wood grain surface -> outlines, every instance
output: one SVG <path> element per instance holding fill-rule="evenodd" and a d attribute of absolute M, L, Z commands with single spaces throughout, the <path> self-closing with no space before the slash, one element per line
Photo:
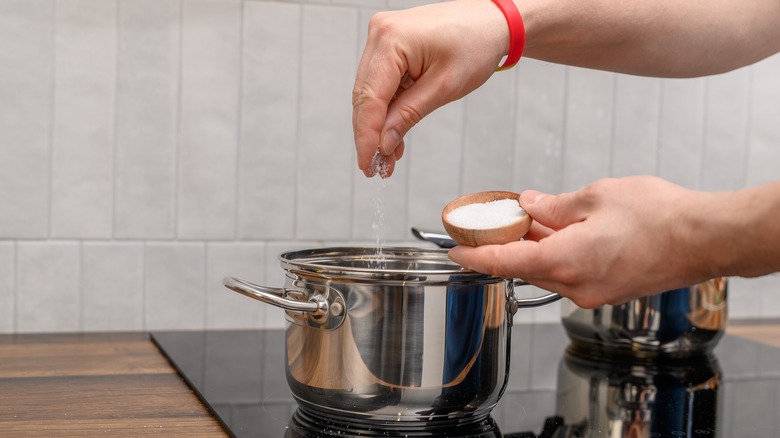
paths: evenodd
<path fill-rule="evenodd" d="M 159 434 L 171 436 L 227 437 L 219 424 L 157 349 L 145 333 L 125 334 L 66 334 L 0 335 L 0 436 L 137 436 L 143 434 Z"/>
<path fill-rule="evenodd" d="M 735 324 L 731 324 L 727 330 L 729 334 L 741 337 L 775 347 L 780 348 L 780 323 L 775 320 L 770 323 L 766 322 L 756 322 Z"/>

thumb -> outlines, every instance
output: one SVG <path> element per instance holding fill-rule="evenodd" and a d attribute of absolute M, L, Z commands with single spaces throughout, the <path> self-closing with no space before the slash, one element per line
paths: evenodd
<path fill-rule="evenodd" d="M 532 190 L 528 190 L 521 193 L 520 202 L 522 208 L 538 223 L 554 230 L 559 230 L 576 222 L 580 222 L 586 218 L 585 210 L 584 206 L 576 192 L 557 195 L 550 195 Z"/>

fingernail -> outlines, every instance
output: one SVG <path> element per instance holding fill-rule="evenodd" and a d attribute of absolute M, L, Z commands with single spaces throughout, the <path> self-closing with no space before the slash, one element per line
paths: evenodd
<path fill-rule="evenodd" d="M 386 155 L 394 151 L 397 146 L 400 142 L 402 138 L 396 129 L 389 129 L 385 134 L 383 138 L 382 147 L 382 152 Z"/>
<path fill-rule="evenodd" d="M 522 201 L 526 204 L 534 204 L 538 202 L 548 195 L 540 192 L 532 191 L 526 191 L 521 194 Z"/>

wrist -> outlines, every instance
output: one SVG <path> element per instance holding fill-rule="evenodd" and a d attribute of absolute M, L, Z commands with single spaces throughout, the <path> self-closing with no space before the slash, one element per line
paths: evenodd
<path fill-rule="evenodd" d="M 780 267 L 780 228 L 777 224 L 777 216 L 780 212 L 780 200 L 774 195 L 780 187 L 776 182 L 773 187 L 769 185 L 735 191 L 714 193 L 694 192 L 695 199 L 689 204 L 691 208 L 684 222 L 691 250 L 690 257 L 694 262 L 690 269 L 710 278 L 721 276 L 731 276 L 754 277 L 778 271 Z"/>
<path fill-rule="evenodd" d="M 523 19 L 518 8 L 513 0 L 491 0 L 494 4 L 501 12 L 504 17 L 506 23 L 508 34 L 505 53 L 496 71 L 506 70 L 511 68 L 518 63 L 524 51 L 526 39 L 526 34 Z"/>
<path fill-rule="evenodd" d="M 683 199 L 681 204 L 685 210 L 680 219 L 676 228 L 679 234 L 674 239 L 682 243 L 678 247 L 684 251 L 682 267 L 684 272 L 688 272 L 691 276 L 690 282 L 696 282 L 721 276 L 731 275 L 733 243 L 731 240 L 736 236 L 728 229 L 734 230 L 736 226 L 730 222 L 725 214 L 728 210 L 723 206 L 729 204 L 726 193 L 710 193 L 690 190 L 688 200 Z"/>
<path fill-rule="evenodd" d="M 722 269 L 725 275 L 734 275 L 746 277 L 755 277 L 780 271 L 780 211 L 780 181 L 759 186 L 722 194 L 722 201 L 718 206 L 724 211 L 720 214 L 725 218 L 718 222 L 726 224 L 722 228 Z"/>

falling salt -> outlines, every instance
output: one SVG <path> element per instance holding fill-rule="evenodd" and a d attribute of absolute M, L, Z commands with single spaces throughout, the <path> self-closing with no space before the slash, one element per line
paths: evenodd
<path fill-rule="evenodd" d="M 384 243 L 382 237 L 382 233 L 384 225 L 384 195 L 388 173 L 390 167 L 381 153 L 377 152 L 372 159 L 370 168 L 374 175 L 381 176 L 375 184 L 376 189 L 374 199 L 374 220 L 372 224 L 372 228 L 376 242 L 376 250 L 375 259 L 371 266 L 375 268 L 384 268 L 385 264 L 383 251 Z"/>
<path fill-rule="evenodd" d="M 484 203 L 476 203 L 464 205 L 453 210 L 447 215 L 447 220 L 452 224 L 459 227 L 469 229 L 487 229 L 496 228 L 508 225 L 521 220 L 527 214 L 519 205 L 516 199 L 503 199 Z"/>

